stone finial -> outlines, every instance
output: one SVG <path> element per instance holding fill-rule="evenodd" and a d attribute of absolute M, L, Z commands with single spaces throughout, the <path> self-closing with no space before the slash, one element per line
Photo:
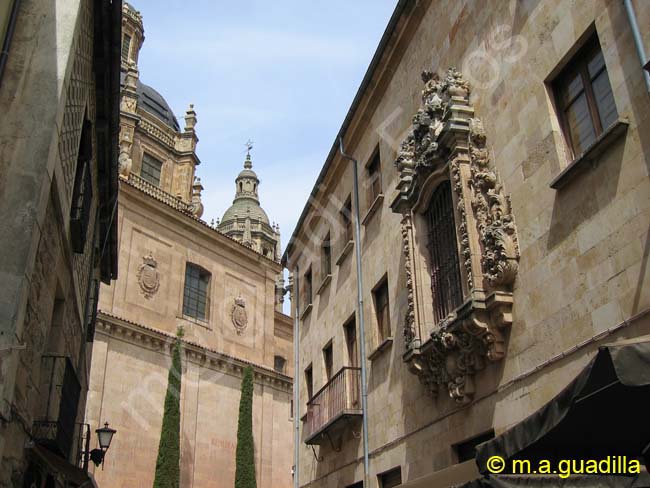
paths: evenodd
<path fill-rule="evenodd" d="M 201 183 L 201 179 L 195 176 L 194 181 L 192 188 L 192 197 L 191 201 L 190 208 L 194 216 L 198 218 L 202 216 L 204 208 L 201 199 L 201 193 L 204 188 Z"/>
<path fill-rule="evenodd" d="M 193 104 L 189 104 L 189 107 L 185 115 L 185 132 L 193 132 L 197 122 L 196 112 L 195 112 Z"/>

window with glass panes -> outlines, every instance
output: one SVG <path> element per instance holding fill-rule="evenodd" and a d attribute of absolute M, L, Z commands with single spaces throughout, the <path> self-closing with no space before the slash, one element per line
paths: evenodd
<path fill-rule="evenodd" d="M 326 381 L 328 381 L 332 378 L 333 374 L 333 352 L 332 343 L 330 342 L 323 350 L 323 356 Z"/>
<path fill-rule="evenodd" d="M 313 295 L 312 271 L 310 267 L 309 270 L 305 273 L 304 278 L 304 287 L 305 301 L 306 305 L 312 305 Z"/>
<path fill-rule="evenodd" d="M 323 241 L 321 247 L 321 273 L 323 280 L 326 276 L 331 274 L 331 267 L 332 261 L 331 256 L 330 233 L 328 232 Z"/>
<path fill-rule="evenodd" d="M 121 54 L 122 60 L 126 62 L 128 60 L 131 42 L 131 38 L 128 34 L 124 34 L 122 40 L 122 45 Z"/>
<path fill-rule="evenodd" d="M 377 149 L 370 163 L 367 168 L 368 174 L 368 206 L 372 205 L 376 198 L 381 194 L 382 190 L 381 167 L 381 163 L 379 150 Z"/>
<path fill-rule="evenodd" d="M 144 153 L 143 156 L 141 172 L 140 177 L 143 179 L 156 186 L 160 186 L 160 180 L 162 163 L 151 155 Z"/>
<path fill-rule="evenodd" d="M 183 315 L 202 320 L 207 320 L 208 298 L 208 293 L 210 281 L 210 273 L 198 266 L 188 263 L 186 267 L 183 306 Z"/>
<path fill-rule="evenodd" d="M 618 115 L 602 51 L 597 37 L 595 34 L 586 45 L 575 55 L 553 83 L 553 87 L 560 119 L 565 137 L 574 157 L 579 156 L 606 130 L 618 119 Z"/>
<path fill-rule="evenodd" d="M 343 241 L 346 243 L 353 240 L 352 223 L 352 209 L 351 196 L 349 196 L 346 201 L 341 211 L 340 211 L 343 229 Z"/>
<path fill-rule="evenodd" d="M 391 332 L 389 312 L 389 304 L 388 283 L 386 279 L 373 291 L 374 297 L 375 310 L 378 330 L 379 338 L 382 342 L 391 337 Z"/>

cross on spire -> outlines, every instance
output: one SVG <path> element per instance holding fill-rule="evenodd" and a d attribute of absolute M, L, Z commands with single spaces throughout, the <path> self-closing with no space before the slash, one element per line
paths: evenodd
<path fill-rule="evenodd" d="M 250 138 L 245 144 L 247 150 L 246 159 L 244 165 L 245 168 L 248 169 L 252 168 L 252 163 L 251 159 L 250 152 L 253 147 L 253 142 Z"/>

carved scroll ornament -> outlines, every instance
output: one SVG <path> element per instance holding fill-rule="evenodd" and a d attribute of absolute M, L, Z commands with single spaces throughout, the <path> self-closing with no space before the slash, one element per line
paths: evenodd
<path fill-rule="evenodd" d="M 500 360 L 506 353 L 501 329 L 511 324 L 512 286 L 517 273 L 519 253 L 516 229 L 510 202 L 490 161 L 484 128 L 469 103 L 470 87 L 459 72 L 451 68 L 443 79 L 428 71 L 423 72 L 422 105 L 413 117 L 411 130 L 401 145 L 395 164 L 399 172 L 398 195 L 391 204 L 393 211 L 402 214 L 402 232 L 408 300 L 403 333 L 407 348 L 405 359 L 412 370 L 434 395 L 443 386 L 451 398 L 460 403 L 471 401 L 476 373 L 484 368 L 487 362 Z M 430 292 L 416 293 L 416 288 L 423 284 L 412 275 L 418 256 L 414 254 L 413 231 L 415 207 L 422 196 L 427 178 L 435 172 L 446 171 L 452 184 L 456 209 L 456 223 L 461 265 L 466 285 L 465 302 L 445 319 L 425 331 L 417 296 L 431 297 Z"/>

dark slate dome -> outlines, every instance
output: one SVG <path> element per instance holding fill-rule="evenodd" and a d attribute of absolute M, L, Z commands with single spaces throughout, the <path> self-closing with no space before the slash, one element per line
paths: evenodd
<path fill-rule="evenodd" d="M 180 133 L 180 126 L 169 105 L 161 94 L 151 87 L 143 83 L 138 80 L 137 85 L 138 107 L 155 116 L 167 125 Z M 121 72 L 121 85 L 124 86 L 125 73 Z"/>

